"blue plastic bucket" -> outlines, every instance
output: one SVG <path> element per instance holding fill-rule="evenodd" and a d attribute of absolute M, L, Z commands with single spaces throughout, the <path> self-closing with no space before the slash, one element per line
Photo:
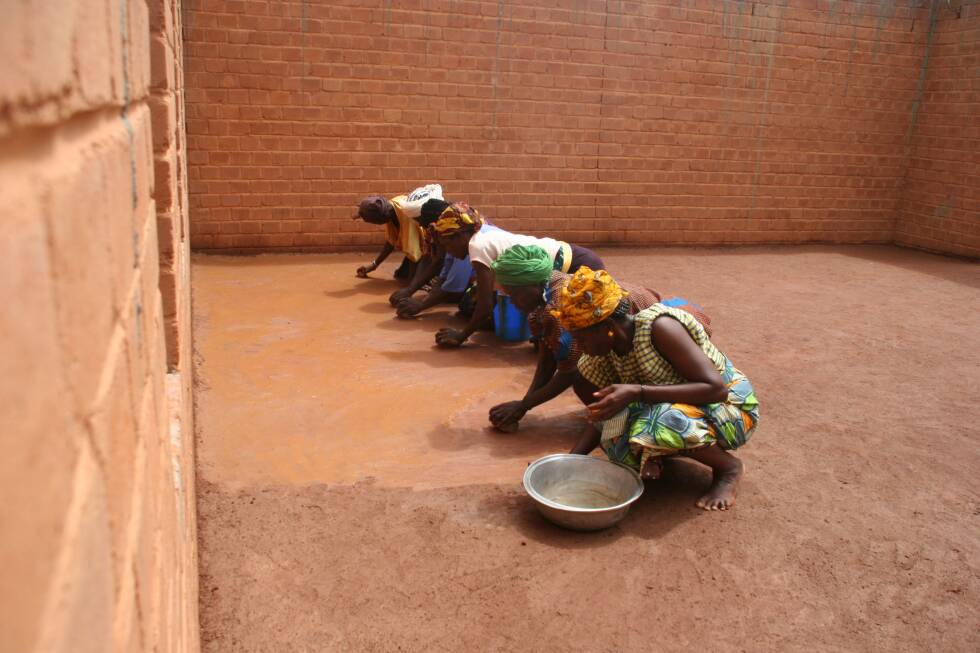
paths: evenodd
<path fill-rule="evenodd" d="M 531 336 L 526 314 L 515 307 L 508 296 L 498 293 L 494 310 L 494 322 L 495 332 L 498 337 L 509 342 L 520 342 L 528 340 Z"/>

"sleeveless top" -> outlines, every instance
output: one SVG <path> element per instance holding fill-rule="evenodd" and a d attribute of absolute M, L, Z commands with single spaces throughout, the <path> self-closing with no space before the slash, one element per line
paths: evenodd
<path fill-rule="evenodd" d="M 386 222 L 386 241 L 412 261 L 417 262 L 425 252 L 425 234 L 417 220 L 421 213 L 421 207 L 427 201 L 433 198 L 442 199 L 442 187 L 437 184 L 431 184 L 416 189 L 407 195 L 401 195 L 394 197 L 389 200 L 393 207 L 398 221 L 398 226 Z"/>
<path fill-rule="evenodd" d="M 618 416 L 607 422 L 621 422 L 602 427 L 605 439 L 607 430 L 622 432 L 631 416 L 646 415 L 657 406 L 666 407 L 655 410 L 660 420 L 667 417 L 692 416 L 692 410 L 703 415 L 704 425 L 698 420 L 686 420 L 691 430 L 682 436 L 687 443 L 695 434 L 703 444 L 705 435 L 710 434 L 725 449 L 736 449 L 748 440 L 759 421 L 759 404 L 751 383 L 711 342 L 701 325 L 690 313 L 660 303 L 640 312 L 634 317 L 635 333 L 632 350 L 622 357 L 612 352 L 605 356 L 580 356 L 578 367 L 582 376 L 600 388 L 616 383 L 632 383 L 648 385 L 675 385 L 686 381 L 652 345 L 650 332 L 654 320 L 665 315 L 677 320 L 685 327 L 694 341 L 711 361 L 728 389 L 727 398 L 722 402 L 684 409 L 684 404 L 667 402 L 655 405 L 632 403 Z M 637 441 L 638 433 L 648 426 L 658 424 L 657 420 L 634 419 L 628 426 L 632 434 L 629 442 Z"/>
<path fill-rule="evenodd" d="M 682 383 L 686 381 L 654 347 L 651 338 L 652 321 L 665 314 L 680 322 L 723 377 L 729 376 L 734 371 L 728 359 L 711 342 L 702 326 L 690 312 L 658 303 L 634 315 L 635 331 L 632 350 L 623 356 L 611 352 L 603 357 L 584 354 L 578 360 L 578 369 L 584 378 L 599 388 L 618 383 L 654 385 L 672 385 Z"/>

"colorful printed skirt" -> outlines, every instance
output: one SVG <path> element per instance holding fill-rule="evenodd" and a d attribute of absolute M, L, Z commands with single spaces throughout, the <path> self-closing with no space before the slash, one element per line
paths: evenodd
<path fill-rule="evenodd" d="M 600 445 L 609 459 L 629 466 L 639 471 L 649 457 L 669 455 L 716 443 L 723 449 L 731 450 L 739 448 L 750 438 L 759 421 L 759 406 L 753 389 L 747 378 L 726 360 L 726 369 L 722 376 L 730 392 L 727 401 L 700 406 L 678 403 L 649 404 L 633 402 L 617 415 L 601 424 L 602 434 Z"/>

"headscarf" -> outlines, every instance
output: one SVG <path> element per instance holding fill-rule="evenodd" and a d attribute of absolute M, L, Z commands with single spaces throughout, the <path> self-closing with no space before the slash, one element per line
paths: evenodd
<path fill-rule="evenodd" d="M 503 252 L 491 265 L 497 281 L 502 285 L 509 286 L 531 286 L 543 283 L 549 280 L 553 269 L 553 262 L 546 250 L 536 245 L 514 245 Z"/>
<path fill-rule="evenodd" d="M 605 270 L 594 271 L 583 265 L 567 282 L 561 291 L 559 309 L 551 312 L 567 330 L 583 329 L 594 325 L 610 317 L 627 294 Z"/>
<path fill-rule="evenodd" d="M 439 235 L 448 235 L 458 231 L 468 225 L 482 225 L 484 221 L 482 217 L 477 210 L 462 202 L 455 202 L 442 211 L 442 212 L 437 220 L 432 224 L 431 228 Z"/>
<path fill-rule="evenodd" d="M 372 195 L 362 200 L 359 205 L 357 216 L 368 220 L 372 220 L 376 222 L 381 222 L 386 219 L 385 210 L 386 200 L 383 196 L 377 195 Z"/>
<path fill-rule="evenodd" d="M 422 205 L 419 217 L 417 219 L 418 223 L 428 232 L 430 231 L 432 226 L 439 218 L 442 212 L 452 204 L 440 198 L 433 198 L 428 200 Z"/>

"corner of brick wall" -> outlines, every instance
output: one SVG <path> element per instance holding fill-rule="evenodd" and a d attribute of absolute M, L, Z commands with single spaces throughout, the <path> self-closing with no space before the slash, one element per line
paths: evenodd
<path fill-rule="evenodd" d="M 927 63 L 924 67 L 907 137 L 911 154 L 903 187 L 895 232 L 895 243 L 925 250 L 975 258 L 980 257 L 980 3 L 947 3 L 937 5 Z"/>
<path fill-rule="evenodd" d="M 15 3 L 8 8 L 0 35 L 4 64 L 0 77 L 0 282 L 6 310 L 0 311 L 0 418 L 4 455 L 0 460 L 0 520 L 5 534 L 0 540 L 0 627 L 5 651 L 197 651 L 196 548 L 190 439 L 174 437 L 175 414 L 190 428 L 189 405 L 172 397 L 189 392 L 189 374 L 168 379 L 165 313 L 160 291 L 160 254 L 154 184 L 154 137 L 150 105 L 151 65 L 150 13 L 143 1 L 83 0 L 72 5 Z M 187 285 L 178 282 L 174 292 L 186 304 Z"/>

